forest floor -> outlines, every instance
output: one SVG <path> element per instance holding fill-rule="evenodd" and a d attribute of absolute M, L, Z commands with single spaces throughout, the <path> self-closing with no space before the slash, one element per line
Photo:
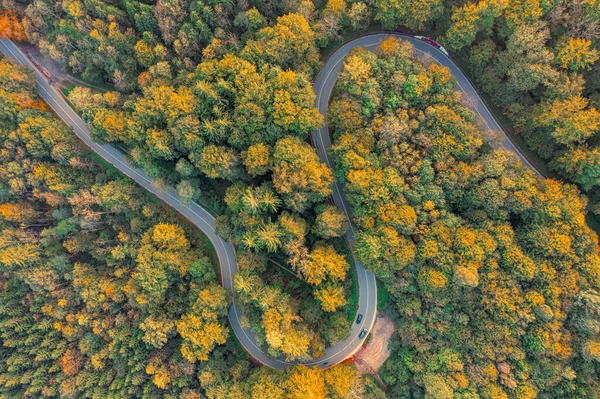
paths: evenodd
<path fill-rule="evenodd" d="M 20 43 L 18 45 L 23 52 L 42 72 L 47 78 L 52 78 L 52 81 L 62 88 L 67 88 L 74 85 L 88 87 L 102 91 L 106 91 L 107 88 L 91 84 L 75 77 L 65 71 L 58 63 L 49 57 L 44 57 L 36 46 Z"/>
<path fill-rule="evenodd" d="M 370 341 L 365 347 L 354 356 L 354 362 L 361 375 L 372 374 L 378 379 L 377 371 L 383 364 L 390 355 L 391 351 L 388 344 L 395 329 L 395 325 L 391 319 L 381 313 L 378 313 L 375 323 L 370 335 Z"/>

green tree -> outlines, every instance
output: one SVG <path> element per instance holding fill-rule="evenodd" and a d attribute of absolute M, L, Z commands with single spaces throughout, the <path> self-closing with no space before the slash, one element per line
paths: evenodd
<path fill-rule="evenodd" d="M 565 37 L 557 47 L 556 54 L 556 60 L 563 69 L 569 69 L 575 71 L 583 69 L 591 69 L 591 65 L 595 63 L 600 57 L 600 53 L 594 48 L 592 48 L 592 42 L 593 41 L 581 38 Z"/>
<path fill-rule="evenodd" d="M 276 190 L 282 197 L 284 202 L 288 208 L 300 212 L 304 211 L 313 204 L 322 200 L 331 194 L 333 179 L 331 171 L 326 165 L 320 162 L 318 156 L 309 145 L 294 137 L 287 137 L 278 141 L 273 151 L 273 183 Z"/>
<path fill-rule="evenodd" d="M 340 209 L 335 206 L 329 205 L 322 205 L 317 208 L 317 215 L 313 231 L 323 238 L 327 239 L 330 238 L 343 236 L 348 227 L 348 222 L 344 213 Z"/>

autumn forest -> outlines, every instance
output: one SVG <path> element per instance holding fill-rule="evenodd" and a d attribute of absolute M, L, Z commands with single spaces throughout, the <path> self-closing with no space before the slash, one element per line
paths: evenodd
<path fill-rule="evenodd" d="M 0 6 L 0 37 L 31 58 L 37 75 L 0 45 L 0 143 L 0 398 L 355 399 L 600 399 L 600 0 L 3 0 Z M 124 168 L 84 144 L 80 133 L 125 155 L 123 164 L 150 180 L 151 190 L 128 177 Z M 82 120 L 85 130 L 72 125 L 39 90 L 36 75 Z M 194 205 L 204 210 L 207 226 L 189 216 Z M 170 193 L 177 207 L 152 192 Z M 379 34 L 366 45 L 349 45 Z M 385 321 L 391 326 L 388 336 L 382 333 Z"/>

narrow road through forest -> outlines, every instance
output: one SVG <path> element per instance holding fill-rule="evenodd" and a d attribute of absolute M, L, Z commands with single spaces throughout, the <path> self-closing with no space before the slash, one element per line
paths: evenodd
<path fill-rule="evenodd" d="M 238 269 L 233 246 L 215 233 L 215 218 L 199 205 L 193 202 L 187 206 L 181 201 L 173 188 L 157 190 L 142 169 L 134 167 L 126 161 L 125 156 L 111 145 L 94 142 L 91 138 L 89 129 L 83 121 L 70 107 L 59 92 L 53 88 L 39 70 L 29 61 L 12 41 L 0 38 L 0 51 L 6 56 L 34 71 L 39 87 L 40 95 L 63 121 L 71 127 L 80 139 L 101 157 L 176 210 L 201 230 L 211 241 L 218 257 L 223 287 L 233 291 L 233 277 Z M 483 130 L 503 131 L 464 74 L 449 57 L 433 46 L 407 35 L 382 33 L 362 37 L 347 43 L 336 50 L 329 58 L 315 79 L 314 88 L 316 95 L 316 105 L 321 113 L 326 116 L 329 99 L 345 58 L 349 51 L 357 47 L 375 48 L 382 40 L 390 36 L 396 36 L 412 43 L 417 53 L 429 55 L 441 65 L 448 67 L 458 82 L 457 90 L 463 91 L 468 104 L 481 118 Z M 359 301 L 358 312 L 364 316 L 360 324 L 353 323 L 351 332 L 348 338 L 327 349 L 324 356 L 316 360 L 299 363 L 328 367 L 344 360 L 360 349 L 365 338 L 358 338 L 359 333 L 364 329 L 370 330 L 375 322 L 377 307 L 377 288 L 374 274 L 368 271 L 355 259 L 356 272 L 359 286 Z M 259 347 L 250 329 L 243 329 L 241 322 L 241 310 L 233 300 L 228 316 L 232 330 L 248 354 L 259 362 L 272 368 L 281 369 L 300 362 L 289 362 L 271 357 Z M 320 159 L 330 167 L 334 166 L 326 151 L 331 144 L 327 125 L 313 132 L 313 141 Z M 345 212 L 347 219 L 351 220 L 350 208 L 343 194 L 343 187 L 336 181 L 333 196 L 335 203 Z M 537 172 L 504 132 L 504 139 L 501 146 L 516 153 L 526 166 Z M 347 241 L 351 244 L 354 238 L 354 228 L 351 223 L 347 233 Z"/>

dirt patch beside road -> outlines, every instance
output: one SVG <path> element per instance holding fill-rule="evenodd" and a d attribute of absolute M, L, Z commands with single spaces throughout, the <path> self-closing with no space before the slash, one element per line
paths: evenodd
<path fill-rule="evenodd" d="M 395 328 L 393 321 L 380 313 L 378 313 L 374 326 L 371 332 L 370 342 L 354 356 L 354 362 L 361 375 L 368 374 L 372 374 L 376 375 L 377 370 L 382 366 L 386 359 L 390 356 L 391 352 L 388 345 Z"/>
<path fill-rule="evenodd" d="M 38 48 L 29 44 L 22 43 L 18 43 L 18 45 L 21 50 L 32 62 L 37 67 L 41 70 L 42 74 L 51 79 L 52 84 L 65 88 L 70 84 L 78 86 L 86 86 L 103 92 L 107 89 L 83 81 L 69 74 L 55 60 L 43 56 Z"/>

